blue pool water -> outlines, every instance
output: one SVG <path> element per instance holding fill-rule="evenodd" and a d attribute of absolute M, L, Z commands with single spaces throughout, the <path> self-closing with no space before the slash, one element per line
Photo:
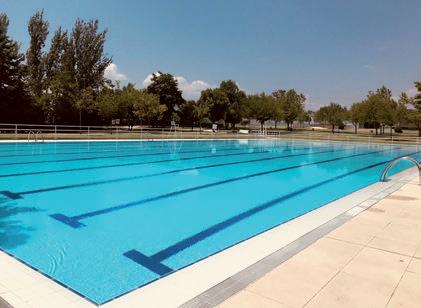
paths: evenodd
<path fill-rule="evenodd" d="M 55 143 L 0 143 L 0 248 L 96 303 L 103 303 L 244 240 L 375 182 L 388 162 L 398 156 L 409 155 L 421 159 L 418 147 L 313 142 L 260 140 L 252 141 L 77 142 Z M 403 161 L 395 167 L 392 173 L 411 166 Z"/>

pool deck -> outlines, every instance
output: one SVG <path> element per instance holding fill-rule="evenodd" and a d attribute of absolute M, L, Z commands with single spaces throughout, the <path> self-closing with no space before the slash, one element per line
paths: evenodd
<path fill-rule="evenodd" d="M 417 185 L 414 171 L 404 171 L 405 179 L 375 184 L 232 247 L 142 288 L 138 289 L 101 306 L 106 308 L 119 307 L 211 307 L 218 306 L 222 308 L 235 307 L 379 307 L 421 307 L 421 186 Z M 85 307 L 97 307 L 89 301 L 4 253 L 0 251 L 0 295 L 10 306 L 18 308 Z M 9 307 L 0 299 L 0 308 Z M 255 269 L 263 265 L 266 271 Z M 292 249 L 285 251 L 292 244 Z"/>
<path fill-rule="evenodd" d="M 324 307 L 421 307 L 421 188 L 418 184 L 418 180 L 414 180 L 320 239 L 256 281 L 251 284 L 218 306 L 221 308 L 274 307 Z"/>

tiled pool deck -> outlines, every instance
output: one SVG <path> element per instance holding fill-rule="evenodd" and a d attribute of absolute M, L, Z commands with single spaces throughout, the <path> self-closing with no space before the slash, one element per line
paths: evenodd
<path fill-rule="evenodd" d="M 404 182 L 392 183 L 381 193 L 363 202 L 357 207 L 349 205 L 346 200 L 339 200 L 339 205 L 334 202 L 320 209 L 322 217 L 331 219 L 336 223 L 318 224 L 315 211 L 241 244 L 232 251 L 228 250 L 158 281 L 150 286 L 132 292 L 103 306 L 107 308 L 118 307 L 176 307 L 194 297 L 183 306 L 188 307 L 295 307 L 421 307 L 421 187 L 413 180 L 403 186 Z M 49 308 L 54 307 L 95 307 L 93 304 L 4 253 L 0 252 L 0 296 L 13 307 Z M 277 250 L 271 255 L 265 249 L 281 244 L 285 237 L 286 225 L 290 233 L 302 234 L 297 240 L 288 242 L 292 248 Z M 266 261 L 259 261 L 260 270 L 254 265 L 244 271 L 240 266 L 243 258 L 252 265 L 252 253 L 255 259 L 270 255 Z M 230 275 L 240 280 L 227 279 L 221 283 L 220 277 Z M 300 222 L 315 231 L 308 232 L 298 224 Z M 206 272 L 206 279 L 199 279 L 198 271 Z M 9 306 L 0 300 L 0 308 Z M 209 290 L 209 285 L 217 285 L 214 289 Z M 401 188 L 388 196 L 397 187 Z"/>
<path fill-rule="evenodd" d="M 421 307 L 421 188 L 418 184 L 418 180 L 413 180 L 397 191 L 361 213 L 340 227 L 329 233 L 258 280 L 250 284 L 238 293 L 221 304 L 219 308 L 276 307 L 397 307 Z"/>

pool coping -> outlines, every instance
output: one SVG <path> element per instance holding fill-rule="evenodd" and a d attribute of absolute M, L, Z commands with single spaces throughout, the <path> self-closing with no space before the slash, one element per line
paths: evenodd
<path fill-rule="evenodd" d="M 179 306 L 181 308 L 206 308 L 215 307 L 234 295 L 244 289 L 249 285 L 273 270 L 286 261 L 311 245 L 345 223 L 353 218 L 360 213 L 368 209 L 413 180 L 417 178 L 417 174 L 411 174 L 407 175 L 407 173 L 412 173 L 412 169 L 416 171 L 415 167 L 410 169 L 403 171 L 391 180 L 392 185 L 376 194 L 345 212 L 328 221 L 322 225 L 312 230 L 285 246 L 225 280 Z M 337 200 L 341 201 L 342 198 Z"/>
<path fill-rule="evenodd" d="M 157 307 L 212 307 L 247 285 L 244 280 L 238 279 L 238 277 L 248 276 L 254 281 L 266 272 L 264 271 L 258 272 L 252 265 L 273 268 L 286 260 L 297 252 L 303 249 L 323 235 L 322 229 L 326 228 L 326 232 L 331 231 L 327 226 L 337 227 L 346 222 L 345 217 L 349 219 L 375 204 L 413 179 L 416 175 L 414 167 L 393 175 L 390 181 L 375 183 L 285 223 L 263 232 L 223 250 L 160 279 L 150 284 L 141 287 L 107 302 L 101 306 L 112 307 L 120 307 L 138 302 Z M 260 240 L 272 243 L 265 247 L 271 253 L 264 253 L 251 260 L 243 260 L 247 253 L 256 253 L 256 246 Z M 273 234 L 280 231 L 281 238 L 277 235 L 278 240 L 284 241 L 283 245 L 277 245 L 273 248 Z M 312 218 L 322 217 L 327 215 L 331 217 L 318 222 L 311 222 Z M 310 237 L 311 241 L 304 236 L 314 231 L 314 234 L 321 233 L 318 237 Z M 295 250 L 285 253 L 291 247 L 299 247 Z M 307 222 L 310 226 L 304 229 L 302 228 Z M 309 244 L 299 246 L 300 241 Z M 281 258 L 277 260 L 275 256 L 279 254 Z M 243 264 L 248 262 L 247 267 Z M 166 294 L 165 298 L 160 295 Z"/>
<path fill-rule="evenodd" d="M 377 182 L 301 216 L 256 235 L 239 243 L 208 257 L 198 261 L 165 277 L 116 297 L 101 305 L 97 305 L 79 293 L 37 270 L 6 252 L 1 252 L 43 275 L 47 279 L 56 283 L 89 302 L 91 306 L 119 307 L 125 304 L 141 301 L 146 301 L 155 305 L 159 300 L 163 300 L 162 294 L 167 294 L 164 302 L 172 304 L 163 306 L 200 307 L 212 307 L 243 288 L 249 283 L 257 279 L 271 269 L 280 264 L 325 234 L 398 189 L 414 177 L 413 171 L 416 168 L 410 168 L 391 177 L 392 181 L 384 183 Z M 238 261 L 231 256 L 241 256 L 243 251 L 255 250 L 255 243 L 264 238 L 266 242 L 271 242 L 270 247 L 266 247 L 266 255 L 259 254 L 239 265 L 233 266 L 229 261 Z M 297 222 L 306 224 L 312 216 L 319 214 L 325 215 L 334 207 L 338 215 L 314 227 L 310 222 L 310 226 L 303 231 Z M 279 230 L 287 233 L 287 240 L 282 238 L 283 245 L 274 247 L 272 240 L 267 241 Z M 174 292 L 174 286 L 186 284 L 186 279 L 192 288 L 188 288 L 187 292 Z M 229 268 L 215 275 L 215 265 Z M 337 210 L 346 203 L 344 212 L 338 214 Z M 291 226 L 295 234 L 289 234 Z M 263 140 L 261 139 L 241 139 L 245 140 Z M 232 252 L 239 249 L 241 253 Z M 80 142 L 72 140 L 68 142 Z M 196 283 L 196 289 L 192 291 Z"/>

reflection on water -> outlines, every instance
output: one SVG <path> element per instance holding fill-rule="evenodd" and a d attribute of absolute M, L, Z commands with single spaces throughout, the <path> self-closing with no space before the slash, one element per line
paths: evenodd
<path fill-rule="evenodd" d="M 0 248 L 7 249 L 15 248 L 22 244 L 24 244 L 28 238 L 30 232 L 34 229 L 23 225 L 21 221 L 16 216 L 21 213 L 39 211 L 33 207 L 17 207 L 15 202 L 11 202 L 8 198 L 0 198 Z"/>

